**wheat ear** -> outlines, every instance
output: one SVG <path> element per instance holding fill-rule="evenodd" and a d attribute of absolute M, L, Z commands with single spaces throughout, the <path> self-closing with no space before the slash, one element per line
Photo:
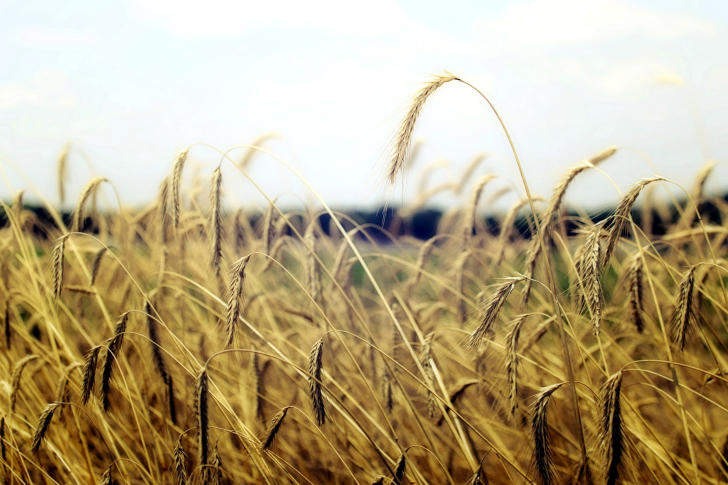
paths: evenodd
<path fill-rule="evenodd" d="M 221 207 L 222 203 L 222 179 L 221 168 L 219 165 L 213 173 L 211 184 L 210 200 L 211 214 L 210 228 L 211 248 L 211 263 L 214 275 L 219 278 L 222 256 L 222 243 L 224 236 Z"/>
<path fill-rule="evenodd" d="M 448 74 L 434 76 L 416 93 L 404 118 L 400 124 L 396 139 L 393 146 L 386 174 L 386 178 L 390 185 L 393 185 L 398 175 L 404 171 L 411 145 L 412 137 L 415 125 L 425 103 L 430 96 L 440 87 L 445 83 L 458 79 L 450 74 Z"/>
<path fill-rule="evenodd" d="M 88 351 L 85 357 L 85 361 L 82 373 L 82 385 L 81 402 L 85 405 L 92 395 L 95 383 L 96 369 L 98 356 L 102 346 L 95 346 Z"/>
<path fill-rule="evenodd" d="M 528 315 L 524 314 L 515 320 L 510 330 L 506 336 L 506 370 L 507 380 L 509 387 L 509 412 L 511 417 L 514 418 L 517 405 L 518 373 L 518 359 L 517 350 L 518 342 L 520 337 L 521 329 L 526 320 Z"/>
<path fill-rule="evenodd" d="M 474 186 L 472 190 L 466 212 L 465 218 L 463 222 L 462 233 L 462 241 L 464 246 L 467 246 L 469 240 L 471 239 L 476 220 L 477 207 L 483 191 L 487 183 L 497 177 L 493 174 L 487 174 L 479 179 Z"/>
<path fill-rule="evenodd" d="M 174 389 L 173 380 L 167 369 L 163 354 L 159 336 L 157 329 L 157 323 L 152 315 L 152 307 L 149 301 L 147 301 L 145 307 L 147 329 L 150 342 L 153 361 L 156 369 L 166 389 L 170 418 L 173 424 L 176 424 L 176 411 Z"/>
<path fill-rule="evenodd" d="M 603 386 L 600 398 L 601 403 L 600 438 L 600 444 L 603 457 L 603 472 L 605 485 L 615 485 L 619 479 L 619 474 L 626 451 L 620 401 L 622 377 L 621 371 L 612 376 Z"/>
<path fill-rule="evenodd" d="M 173 166 L 171 194 L 172 198 L 172 214 L 173 226 L 175 230 L 179 228 L 179 223 L 181 212 L 181 199 L 180 194 L 182 173 L 188 153 L 188 147 L 178 152 Z"/>
<path fill-rule="evenodd" d="M 432 341 L 434 336 L 434 332 L 431 332 L 426 335 L 421 345 L 421 349 L 418 358 L 424 371 L 425 382 L 429 388 L 434 388 L 435 379 L 435 375 L 430 362 L 431 360 Z M 436 416 L 438 411 L 436 398 L 432 392 L 427 388 L 428 415 L 430 419 L 434 419 Z"/>
<path fill-rule="evenodd" d="M 245 270 L 251 255 L 247 255 L 236 261 L 232 266 L 229 288 L 229 294 L 226 312 L 226 335 L 225 346 L 230 347 L 234 342 L 236 335 L 237 322 L 241 313 L 245 282 Z"/>
<path fill-rule="evenodd" d="M 394 484 L 399 485 L 405 485 L 404 478 L 405 480 L 406 462 L 406 454 L 402 453 L 399 458 L 395 465 L 394 473 L 393 477 L 394 481 Z"/>
<path fill-rule="evenodd" d="M 66 366 L 56 389 L 55 397 L 54 398 L 54 402 L 62 403 L 66 403 L 70 400 L 68 384 L 72 373 L 76 368 L 83 366 L 83 363 L 75 362 Z"/>
<path fill-rule="evenodd" d="M 547 420 L 547 409 L 548 403 L 553 393 L 561 387 L 562 382 L 542 389 L 537 396 L 532 409 L 531 426 L 531 432 L 534 445 L 534 450 L 531 467 L 535 471 L 537 478 L 541 485 L 552 485 L 555 481 L 555 476 L 553 460 L 553 453 L 551 448 L 550 437 Z"/>
<path fill-rule="evenodd" d="M 177 441 L 176 441 L 173 454 L 175 471 L 176 485 L 186 485 L 188 480 L 186 469 L 186 458 L 187 458 L 182 441 L 183 435 L 180 435 Z"/>
<path fill-rule="evenodd" d="M 110 465 L 105 471 L 102 477 L 101 481 L 101 485 L 112 485 L 112 475 L 111 473 L 112 469 L 112 465 Z"/>
<path fill-rule="evenodd" d="M 618 241 L 626 228 L 630 220 L 630 214 L 636 200 L 643 188 L 652 182 L 664 180 L 662 177 L 656 177 L 643 180 L 638 183 L 629 190 L 621 200 L 613 216 L 613 220 L 604 254 L 603 266 L 607 266 Z"/>
<path fill-rule="evenodd" d="M 85 220 L 84 211 L 85 204 L 100 183 L 109 181 L 103 177 L 98 177 L 93 179 L 86 185 L 82 191 L 78 202 L 73 214 L 71 230 L 77 232 L 82 231 L 83 227 L 82 227 Z"/>
<path fill-rule="evenodd" d="M 307 247 L 306 257 L 305 258 L 306 276 L 307 288 L 311 299 L 315 302 L 319 301 L 321 285 L 316 258 L 316 236 L 315 231 L 316 227 L 316 223 L 313 219 L 307 226 L 304 236 L 304 242 Z"/>
<path fill-rule="evenodd" d="M 319 426 L 324 426 L 326 419 L 326 409 L 323 390 L 321 382 L 323 375 L 323 364 L 322 360 L 323 352 L 323 338 L 321 338 L 313 346 L 309 354 L 308 385 L 309 397 L 311 401 L 316 421 Z"/>
<path fill-rule="evenodd" d="M 578 264 L 579 276 L 583 289 L 583 298 L 580 299 L 582 310 L 584 306 L 588 306 L 591 313 L 591 321 L 595 335 L 599 335 L 605 304 L 601 280 L 602 259 L 600 239 L 602 235 L 604 221 L 590 226 L 579 258 L 577 258 Z"/>
<path fill-rule="evenodd" d="M 514 227 L 514 223 L 518 214 L 523 208 L 529 204 L 529 199 L 527 198 L 520 199 L 509 209 L 500 225 L 500 230 L 498 238 L 498 255 L 496 259 L 496 264 L 500 265 L 502 262 L 505 254 L 505 250 Z M 543 200 L 539 197 L 534 197 L 532 201 Z"/>
<path fill-rule="evenodd" d="M 471 350 L 476 350 L 483 342 L 488 333 L 490 332 L 494 323 L 506 300 L 517 284 L 525 280 L 524 276 L 508 278 L 506 282 L 499 285 L 484 306 L 483 312 L 480 323 L 469 337 L 467 346 Z"/>
<path fill-rule="evenodd" d="M 643 261 L 639 251 L 632 259 L 628 272 L 628 276 L 627 283 L 629 296 L 628 301 L 632 322 L 639 333 L 644 333 L 644 321 L 642 316 L 644 296 L 643 287 Z"/>
<path fill-rule="evenodd" d="M 60 298 L 63 286 L 65 249 L 65 243 L 69 236 L 68 234 L 59 237 L 53 251 L 53 296 L 56 300 Z"/>
<path fill-rule="evenodd" d="M 528 302 L 532 285 L 531 281 L 534 277 L 538 258 L 542 246 L 538 238 L 543 238 L 544 242 L 549 241 L 553 234 L 553 230 L 555 226 L 555 217 L 558 213 L 560 209 L 567 189 L 577 175 L 589 168 L 593 168 L 600 163 L 613 155 L 617 149 L 616 147 L 609 147 L 594 156 L 574 166 L 562 177 L 549 200 L 547 207 L 542 218 L 541 234 L 533 236 L 528 248 L 525 274 L 529 279 L 523 291 L 522 297 L 521 308 L 525 308 Z"/>
<path fill-rule="evenodd" d="M 217 440 L 213 450 L 211 469 L 212 476 L 211 485 L 221 485 L 223 477 L 223 471 L 222 464 L 218 450 L 218 445 Z"/>
<path fill-rule="evenodd" d="M 261 440 L 261 450 L 269 449 L 278 433 L 290 406 L 281 409 L 271 420 L 263 440 Z"/>
<path fill-rule="evenodd" d="M 11 390 L 9 399 L 10 401 L 10 413 L 14 412 L 17 399 L 17 394 L 20 389 L 20 383 L 23 371 L 28 363 L 38 358 L 38 356 L 31 354 L 21 359 L 14 365 L 11 377 Z"/>
<path fill-rule="evenodd" d="M 43 439 L 44 439 L 55 411 L 61 407 L 63 403 L 55 402 L 47 405 L 41 414 L 32 435 L 30 445 L 32 453 L 37 453 L 40 448 Z"/>
<path fill-rule="evenodd" d="M 209 385 L 208 380 L 207 367 L 203 366 L 197 377 L 194 390 L 194 406 L 198 430 L 198 462 L 201 472 L 201 483 L 206 483 L 209 476 L 209 425 L 208 392 Z"/>
<path fill-rule="evenodd" d="M 63 205 L 65 200 L 65 184 L 68 172 L 67 165 L 68 167 L 68 156 L 70 151 L 71 145 L 70 143 L 66 143 L 62 148 L 57 161 L 57 169 L 58 189 L 60 204 Z"/>
<path fill-rule="evenodd" d="M 671 323 L 674 344 L 676 345 L 679 351 L 683 351 L 687 343 L 689 333 L 696 319 L 694 302 L 695 276 L 697 265 L 693 265 L 685 273 L 679 284 L 678 288 L 677 303 L 673 312 Z"/>
<path fill-rule="evenodd" d="M 129 313 L 125 312 L 120 318 L 116 325 L 114 335 L 107 346 L 102 369 L 101 384 L 101 397 L 103 411 L 108 411 L 110 404 L 110 400 L 111 380 L 113 376 L 114 360 L 119 357 L 124 338 Z"/>
<path fill-rule="evenodd" d="M 103 257 L 106 252 L 107 248 L 104 247 L 98 251 L 95 255 L 92 263 L 91 276 L 91 280 L 90 285 L 93 286 L 95 285 L 99 272 L 101 264 Z"/>

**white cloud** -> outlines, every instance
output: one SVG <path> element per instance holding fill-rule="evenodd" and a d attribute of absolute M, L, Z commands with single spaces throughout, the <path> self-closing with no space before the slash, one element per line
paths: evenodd
<path fill-rule="evenodd" d="M 66 78 L 58 73 L 51 71 L 40 72 L 31 82 L 4 85 L 0 85 L 0 110 L 6 110 L 27 106 L 48 109 L 61 110 L 73 108 L 78 104 L 78 98 L 71 92 L 67 88 Z"/>
<path fill-rule="evenodd" d="M 656 86 L 665 79 L 680 79 L 680 78 L 673 74 L 670 67 L 655 59 L 643 58 L 636 58 L 629 61 L 611 66 L 607 71 L 592 79 L 592 85 L 603 93 L 614 96 L 619 96 L 633 93 L 640 89 L 650 86 Z"/>
<path fill-rule="evenodd" d="M 551 46 L 581 44 L 617 39 L 632 35 L 637 35 L 658 38 L 673 38 L 695 33 L 710 34 L 717 30 L 716 25 L 709 21 L 687 16 L 658 11 L 636 6 L 617 0 L 527 0 L 515 4 L 496 17 L 483 18 L 476 21 L 476 30 L 489 36 L 500 38 L 511 44 L 526 46 Z"/>
<path fill-rule="evenodd" d="M 17 33 L 14 37 L 15 41 L 21 44 L 34 47 L 53 48 L 84 47 L 92 44 L 96 42 L 97 38 L 94 34 L 70 29 L 27 28 Z"/>
<path fill-rule="evenodd" d="M 364 107 L 382 98 L 393 85 L 404 82 L 404 77 L 401 73 L 386 69 L 368 69 L 353 61 L 344 61 L 331 64 L 314 79 L 309 79 L 304 82 L 285 84 L 274 81 L 268 81 L 260 83 L 258 89 L 263 96 L 282 105 L 297 108 L 311 108 L 323 106 L 342 108 Z"/>
<path fill-rule="evenodd" d="M 390 0 L 371 0 L 367 2 L 345 2 L 334 0 L 309 0 L 305 2 L 294 0 L 243 1 L 233 2 L 226 0 L 209 0 L 202 2 L 195 0 L 135 0 L 132 5 L 132 14 L 141 21 L 154 24 L 160 24 L 177 35 L 189 37 L 208 37 L 229 36 L 272 25 L 286 27 L 316 28 L 341 34 L 361 36 L 373 36 L 391 33 L 411 27 L 415 22 Z"/>

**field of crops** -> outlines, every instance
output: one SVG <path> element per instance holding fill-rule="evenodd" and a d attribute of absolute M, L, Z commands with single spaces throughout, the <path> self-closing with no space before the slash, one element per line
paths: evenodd
<path fill-rule="evenodd" d="M 268 207 L 238 209 L 222 204 L 224 192 L 235 188 L 218 167 L 192 184 L 182 184 L 189 150 L 178 153 L 154 203 L 142 210 L 98 211 L 95 201 L 99 187 L 114 183 L 102 177 L 89 181 L 68 219 L 48 203 L 48 222 L 23 207 L 21 194 L 5 207 L 6 223 L 0 234 L 0 311 L 4 309 L 0 385 L 0 475 L 6 484 L 334 484 L 637 483 L 696 484 L 728 482 L 728 294 L 726 290 L 726 203 L 702 191 L 715 163 L 696 169 L 696 181 L 679 199 L 661 203 L 653 189 L 673 182 L 657 177 L 636 181 L 600 221 L 567 216 L 568 192 L 584 172 L 598 168 L 609 174 L 609 158 L 620 148 L 612 147 L 573 165 L 550 194 L 538 197 L 527 190 L 528 172 L 519 183 L 525 197 L 498 218 L 497 228 L 486 227 L 481 216 L 492 176 L 474 169 L 447 190 L 470 195 L 468 204 L 445 211 L 432 238 L 423 241 L 406 234 L 415 207 L 402 207 L 388 226 L 399 228 L 395 234 L 331 210 L 323 200 L 305 210 L 285 211 L 270 197 Z M 428 81 L 415 95 L 397 133 L 382 184 L 385 189 L 404 177 L 416 121 L 428 98 L 444 83 L 470 84 L 445 73 Z M 220 152 L 220 162 L 246 172 L 248 160 L 235 160 Z M 65 152 L 59 159 L 59 188 L 64 188 Z M 517 222 L 528 225 L 531 237 L 523 237 Z M 710 206 L 710 221 L 700 213 Z M 426 204 L 426 193 L 414 205 Z"/>

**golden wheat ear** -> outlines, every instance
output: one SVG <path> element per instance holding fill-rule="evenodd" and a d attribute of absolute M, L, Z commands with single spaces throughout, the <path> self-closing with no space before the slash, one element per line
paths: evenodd
<path fill-rule="evenodd" d="M 492 329 L 494 323 L 506 300 L 518 283 L 527 280 L 522 276 L 510 278 L 506 282 L 499 285 L 484 306 L 480 324 L 473 332 L 468 339 L 468 348 L 475 351 L 483 342 Z"/>
<path fill-rule="evenodd" d="M 309 354 L 309 368 L 308 387 L 309 395 L 316 420 L 316 423 L 320 426 L 324 426 L 326 419 L 326 409 L 323 390 L 321 381 L 323 376 L 323 338 L 321 338 L 313 346 Z"/>
<path fill-rule="evenodd" d="M 82 191 L 78 202 L 73 214 L 71 229 L 71 231 L 78 232 L 82 231 L 85 219 L 84 206 L 85 208 L 86 203 L 102 182 L 109 182 L 105 177 L 97 177 L 92 180 L 86 185 Z"/>
<path fill-rule="evenodd" d="M 271 420 L 263 440 L 261 440 L 261 450 L 269 449 L 276 437 L 286 416 L 290 406 L 281 409 Z"/>
<path fill-rule="evenodd" d="M 198 465 L 201 471 L 203 483 L 207 483 L 206 480 L 209 474 L 209 424 L 208 393 L 209 389 L 207 367 L 203 366 L 198 375 L 195 383 L 194 394 L 194 408 L 197 421 L 198 453 Z"/>
<path fill-rule="evenodd" d="M 679 351 L 683 351 L 687 344 L 690 333 L 693 329 L 696 320 L 695 297 L 695 272 L 698 266 L 693 264 L 685 273 L 679 284 L 678 289 L 677 302 L 674 309 L 671 322 L 672 334 L 673 342 Z"/>
<path fill-rule="evenodd" d="M 228 348 L 234 343 L 237 333 L 238 320 L 242 311 L 245 282 L 245 271 L 250 258 L 250 254 L 241 258 L 232 265 L 230 280 L 228 291 L 228 299 L 225 322 L 226 326 L 225 331 L 225 347 Z"/>
<path fill-rule="evenodd" d="M 428 98 L 439 88 L 444 84 L 457 79 L 454 75 L 447 74 L 435 75 L 426 83 L 422 87 L 414 96 L 406 113 L 399 126 L 395 140 L 392 146 L 388 164 L 386 169 L 385 180 L 390 186 L 394 184 L 399 175 L 405 171 L 410 152 L 415 125 Z"/>
<path fill-rule="evenodd" d="M 626 455 L 626 447 L 620 403 L 622 378 L 621 371 L 612 376 L 603 386 L 600 398 L 601 403 L 600 438 L 600 444 L 603 457 L 603 465 L 602 469 L 605 485 L 614 485 L 619 482 L 620 474 Z"/>
<path fill-rule="evenodd" d="M 531 413 L 531 435 L 534 446 L 534 451 L 532 457 L 531 468 L 535 472 L 537 480 L 541 485 L 550 485 L 555 483 L 555 475 L 553 459 L 553 453 L 547 419 L 547 407 L 553 393 L 561 387 L 564 383 L 560 383 L 542 389 L 536 397 Z"/>

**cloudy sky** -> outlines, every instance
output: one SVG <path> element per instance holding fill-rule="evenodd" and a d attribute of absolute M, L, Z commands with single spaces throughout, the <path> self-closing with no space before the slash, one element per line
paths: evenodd
<path fill-rule="evenodd" d="M 207 178 L 221 158 L 208 144 L 223 151 L 275 132 L 263 145 L 297 169 L 328 203 L 339 208 L 366 208 L 381 202 L 375 183 L 393 131 L 410 97 L 431 74 L 448 70 L 476 86 L 490 98 L 509 128 L 534 192 L 546 194 L 567 167 L 613 144 L 623 149 L 602 166 L 605 174 L 588 174 L 569 194 L 570 202 L 589 208 L 616 201 L 620 189 L 656 172 L 687 186 L 706 159 L 725 161 L 728 155 L 728 5 L 722 0 L 550 0 L 437 2 L 378 0 L 365 2 L 269 0 L 259 2 L 218 0 L 36 1 L 0 0 L 0 165 L 5 182 L 0 184 L 1 199 L 24 187 L 57 202 L 56 159 L 64 144 L 70 142 L 70 200 L 94 174 L 109 177 L 125 204 L 140 204 L 153 199 L 178 150 L 192 144 L 186 184 Z M 485 102 L 465 85 L 446 84 L 427 102 L 415 134 L 423 143 L 407 181 L 393 193 L 393 201 L 415 198 L 422 186 L 456 180 L 477 153 L 489 153 L 474 175 L 492 172 L 502 176 L 487 193 L 509 185 L 522 192 L 507 140 Z M 266 193 L 292 204 L 310 200 L 310 194 L 276 159 L 263 155 L 254 158 L 249 173 Z M 230 205 L 261 203 L 255 187 L 228 165 L 223 171 Z M 727 189 L 728 168 L 720 164 L 709 185 L 712 191 Z M 444 194 L 432 201 L 444 208 L 468 196 Z M 497 204 L 509 205 L 519 194 L 505 194 Z M 239 149 L 231 153 L 238 160 L 245 152 Z"/>

